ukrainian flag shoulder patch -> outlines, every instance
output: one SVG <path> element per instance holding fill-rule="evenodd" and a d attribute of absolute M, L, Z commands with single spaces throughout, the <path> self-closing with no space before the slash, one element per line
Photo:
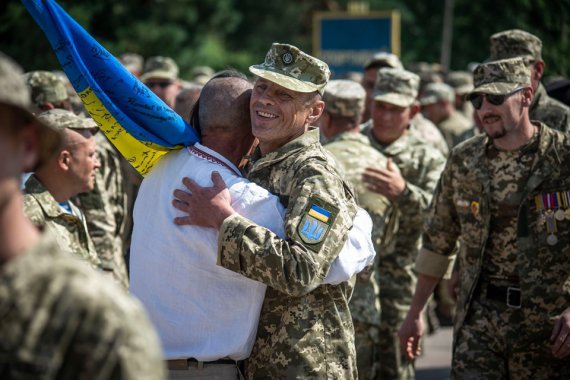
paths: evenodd
<path fill-rule="evenodd" d="M 310 197 L 306 210 L 303 214 L 297 227 L 297 232 L 302 242 L 314 248 L 320 248 L 320 244 L 323 242 L 329 231 L 338 213 L 338 209 L 317 197 Z"/>

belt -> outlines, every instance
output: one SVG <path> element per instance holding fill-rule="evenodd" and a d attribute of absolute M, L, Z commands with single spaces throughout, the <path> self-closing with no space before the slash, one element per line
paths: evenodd
<path fill-rule="evenodd" d="M 204 362 L 193 358 L 188 358 L 186 359 L 181 359 L 167 360 L 167 366 L 169 370 L 186 370 L 193 366 L 198 367 L 196 368 L 201 369 L 205 366 L 218 365 L 232 365 L 240 367 L 244 361 L 238 361 L 227 358 Z"/>
<path fill-rule="evenodd" d="M 486 298 L 504 303 L 509 307 L 517 309 L 521 307 L 522 303 L 521 291 L 519 287 L 513 286 L 507 286 L 503 287 L 494 285 L 490 283 L 487 286 Z"/>

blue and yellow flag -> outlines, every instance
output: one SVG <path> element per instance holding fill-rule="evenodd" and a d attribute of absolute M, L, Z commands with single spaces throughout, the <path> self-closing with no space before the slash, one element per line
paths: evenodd
<path fill-rule="evenodd" d="M 198 141 L 197 135 L 192 127 L 188 124 L 140 81 L 123 67 L 118 61 L 77 23 L 53 0 L 22 0 L 24 5 L 45 33 L 63 69 L 82 100 L 87 110 L 109 139 L 138 172 L 144 175 L 169 151 L 193 144 Z"/>

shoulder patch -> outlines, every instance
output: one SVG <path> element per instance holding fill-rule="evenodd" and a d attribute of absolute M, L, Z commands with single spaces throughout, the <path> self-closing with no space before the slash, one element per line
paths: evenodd
<path fill-rule="evenodd" d="M 339 209 L 317 197 L 310 197 L 307 207 L 297 227 L 297 232 L 302 242 L 308 245 L 313 249 L 318 250 L 322 242 L 323 242 L 335 220 Z"/>

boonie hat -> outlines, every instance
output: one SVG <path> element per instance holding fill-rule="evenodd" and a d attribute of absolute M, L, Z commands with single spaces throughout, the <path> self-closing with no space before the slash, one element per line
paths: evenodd
<path fill-rule="evenodd" d="M 10 58 L 0 51 L 0 103 L 11 107 L 15 110 L 20 113 L 30 122 L 39 126 L 40 142 L 39 162 L 45 162 L 55 152 L 61 141 L 60 134 L 38 119 L 29 111 L 31 104 L 30 92 L 24 81 L 22 69 Z"/>
<path fill-rule="evenodd" d="M 419 76 L 406 70 L 391 68 L 383 68 L 379 70 L 373 93 L 373 100 L 393 104 L 400 107 L 407 107 L 413 104 L 417 98 L 420 80 Z"/>
<path fill-rule="evenodd" d="M 531 75 L 530 70 L 527 66 L 523 58 L 512 58 L 508 59 L 500 60 L 480 64 L 474 71 L 474 83 L 475 87 L 471 93 L 467 96 L 468 101 L 475 93 L 495 94 L 500 95 L 507 94 L 522 86 L 527 87 L 531 85 Z"/>
<path fill-rule="evenodd" d="M 323 100 L 325 103 L 325 110 L 331 114 L 336 116 L 347 117 L 356 117 L 361 115 L 364 109 L 364 104 L 366 96 L 366 92 L 362 86 L 358 83 L 350 80 L 332 80 L 328 83 L 323 96 Z"/>
<path fill-rule="evenodd" d="M 288 89 L 299 92 L 308 93 L 317 91 L 322 95 L 330 77 L 330 71 L 328 65 L 322 61 L 305 53 L 296 47 L 291 45 L 279 43 L 273 43 L 267 54 L 263 63 L 250 66 L 249 70 L 254 74 L 277 84 Z"/>

